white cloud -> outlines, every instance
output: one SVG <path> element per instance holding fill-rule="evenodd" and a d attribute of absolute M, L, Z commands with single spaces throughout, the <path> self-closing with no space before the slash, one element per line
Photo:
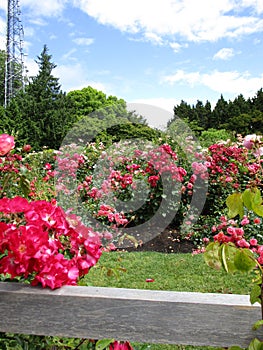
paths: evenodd
<path fill-rule="evenodd" d="M 37 17 L 33 17 L 29 20 L 30 24 L 40 26 L 46 26 L 47 24 L 47 23 L 43 18 Z"/>
<path fill-rule="evenodd" d="M 181 49 L 186 47 L 189 45 L 185 44 L 183 45 L 176 42 L 170 42 L 169 45 L 173 50 L 175 53 L 179 52 Z"/>
<path fill-rule="evenodd" d="M 6 11 L 7 11 L 7 1 L 5 0 L 0 0 L 0 9 Z"/>
<path fill-rule="evenodd" d="M 72 58 L 72 56 L 77 50 L 78 49 L 74 48 L 65 53 L 62 57 L 63 60 L 69 60 L 67 59 L 75 60 L 77 59 L 73 56 Z"/>
<path fill-rule="evenodd" d="M 77 45 L 81 45 L 88 46 L 94 43 L 94 39 L 92 38 L 78 37 L 80 38 L 77 38 L 73 39 L 73 42 L 77 44 Z"/>
<path fill-rule="evenodd" d="M 175 83 L 186 83 L 192 87 L 197 83 L 200 81 L 200 74 L 199 72 L 195 72 L 187 73 L 183 70 L 176 70 L 178 71 L 174 74 L 166 76 L 162 78 L 162 82 L 166 82 L 172 85 Z"/>
<path fill-rule="evenodd" d="M 68 1 L 66 0 L 47 0 L 43 1 L 29 0 L 23 0 L 22 2 L 22 6 L 24 6 L 30 9 L 32 16 L 36 16 L 38 18 L 43 16 L 46 17 L 55 17 L 61 15 Z"/>
<path fill-rule="evenodd" d="M 172 85 L 176 83 L 189 85 L 192 87 L 199 85 L 202 85 L 209 88 L 214 91 L 219 93 L 223 93 L 238 94 L 242 92 L 243 96 L 249 97 L 253 95 L 257 90 L 263 86 L 263 73 L 261 76 L 253 77 L 247 72 L 242 73 L 235 71 L 230 71 L 222 72 L 215 70 L 210 73 L 191 72 L 189 73 L 182 70 L 178 70 L 175 74 L 163 77 L 162 83 L 168 83 Z"/>
<path fill-rule="evenodd" d="M 85 87 L 92 86 L 93 88 L 103 92 L 108 95 L 113 94 L 110 87 L 102 82 L 91 80 L 90 81 L 88 77 L 88 73 L 80 63 L 72 65 L 61 65 L 56 67 L 53 72 L 54 76 L 58 77 L 60 83 L 62 87 L 62 90 L 68 92 L 68 91 L 79 90 Z"/>
<path fill-rule="evenodd" d="M 228 60 L 234 56 L 234 50 L 231 48 L 223 48 L 219 50 L 213 57 L 214 60 L 219 60 L 217 59 L 224 60 Z"/>
<path fill-rule="evenodd" d="M 6 25 L 5 21 L 1 18 L 0 19 L 0 50 L 5 50 L 6 48 Z"/>
<path fill-rule="evenodd" d="M 164 0 L 160 1 L 142 0 L 74 0 L 74 5 L 77 6 L 100 23 L 106 25 L 110 25 L 122 31 L 136 34 L 139 33 L 146 37 L 151 34 L 153 38 L 158 37 L 160 42 L 164 39 L 168 37 L 198 42 L 201 41 L 215 41 L 222 38 L 236 38 L 244 35 L 263 31 L 263 20 L 260 16 L 263 6 L 261 1 L 244 0 L 240 2 L 229 0 L 187 0 L 183 1 L 177 0 Z"/>
<path fill-rule="evenodd" d="M 29 77 L 36 76 L 38 74 L 39 68 L 38 64 L 36 63 L 34 59 L 28 58 L 26 55 L 25 58 L 25 67 L 27 71 L 27 76 Z"/>
<path fill-rule="evenodd" d="M 152 42 L 154 44 L 159 45 L 163 45 L 164 43 L 162 37 L 156 34 L 157 33 L 150 32 L 146 32 L 145 35 L 145 39 L 148 41 Z"/>

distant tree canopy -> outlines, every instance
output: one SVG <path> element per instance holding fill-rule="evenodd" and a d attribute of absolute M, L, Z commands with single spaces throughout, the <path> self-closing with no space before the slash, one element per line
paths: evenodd
<path fill-rule="evenodd" d="M 34 77 L 29 78 L 27 85 L 25 86 L 25 90 L 18 93 L 10 101 L 6 108 L 5 117 L 0 123 L 0 128 L 9 133 L 16 135 L 17 146 L 22 146 L 25 144 L 30 144 L 34 150 L 39 150 L 44 147 L 51 148 L 58 148 L 71 120 L 70 113 L 70 104 L 65 93 L 62 92 L 57 78 L 52 75 L 52 71 L 56 66 L 51 60 L 52 56 L 48 54 L 48 49 L 45 45 L 43 50 L 37 58 L 36 62 L 39 68 L 38 74 Z"/>
<path fill-rule="evenodd" d="M 263 91 L 262 88 L 256 92 L 255 97 L 246 99 L 242 94 L 238 95 L 233 101 L 226 101 L 222 94 L 213 109 L 211 109 L 211 105 L 209 101 L 204 104 L 198 100 L 196 104 L 191 106 L 182 100 L 180 104 L 174 107 L 174 117 L 167 123 L 168 127 L 175 120 L 177 116 L 185 121 L 198 137 L 204 130 L 215 129 L 217 130 L 222 129 L 240 134 L 245 135 L 245 134 L 258 133 L 263 134 Z"/>
<path fill-rule="evenodd" d="M 41 54 L 37 58 L 36 62 L 39 68 L 38 74 L 36 76 L 29 78 L 24 91 L 20 91 L 10 102 L 5 109 L 1 106 L 0 111 L 0 132 L 6 132 L 16 136 L 17 147 L 26 144 L 30 144 L 34 150 L 40 150 L 44 147 L 58 149 L 69 131 L 73 129 L 75 133 L 71 132 L 70 135 L 75 141 L 79 138 L 91 139 L 95 136 L 108 128 L 120 123 L 134 123 L 145 124 L 145 120 L 141 117 L 127 111 L 125 101 L 114 96 L 107 97 L 104 93 L 95 89 L 90 86 L 81 90 L 72 91 L 67 94 L 61 91 L 61 87 L 58 79 L 51 73 L 56 66 L 52 61 L 52 56 L 49 55 L 47 46 L 45 45 Z M 0 56 L 0 79 L 4 79 L 4 72 L 1 76 L 1 63 L 3 63 L 1 59 L 4 55 Z M 0 91 L 0 98 L 4 99 L 4 89 Z"/>
<path fill-rule="evenodd" d="M 30 144 L 36 152 L 44 147 L 55 149 L 59 148 L 67 136 L 67 141 L 75 142 L 81 139 L 88 141 L 96 139 L 110 143 L 126 138 L 145 138 L 149 140 L 154 140 L 160 136 L 159 132 L 149 127 L 144 118 L 126 110 L 126 101 L 115 96 L 110 96 L 89 86 L 79 90 L 72 91 L 67 94 L 61 90 L 59 79 L 53 75 L 53 70 L 56 66 L 52 61 L 52 57 L 48 52 L 48 47 L 44 45 L 43 50 L 36 60 L 39 68 L 38 75 L 27 78 L 24 91 L 19 91 L 4 108 L 5 65 L 6 55 L 5 51 L 0 51 L 0 133 L 8 133 L 16 136 L 16 144 L 21 147 L 25 144 Z M 166 125 L 172 127 L 173 122 L 179 117 L 198 137 L 202 136 L 202 140 L 206 144 L 218 138 L 227 138 L 236 134 L 249 134 L 254 133 L 263 134 L 263 91 L 261 87 L 253 98 L 245 99 L 241 93 L 232 101 L 226 101 L 222 94 L 212 110 L 211 104 L 208 100 L 204 103 L 199 100 L 192 106 L 182 100 L 180 104 L 174 107 L 174 116 Z M 183 125 L 179 126 L 184 129 Z"/>

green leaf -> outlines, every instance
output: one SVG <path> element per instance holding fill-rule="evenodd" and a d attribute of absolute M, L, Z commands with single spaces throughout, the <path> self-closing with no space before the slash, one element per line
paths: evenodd
<path fill-rule="evenodd" d="M 235 255 L 238 250 L 238 249 L 234 244 L 230 243 L 226 244 L 222 244 L 219 249 L 219 256 L 221 256 L 221 258 L 222 264 L 227 273 L 233 273 L 237 271 L 234 260 Z"/>
<path fill-rule="evenodd" d="M 207 247 L 205 252 L 204 255 L 204 259 L 207 265 L 215 269 L 219 270 L 222 266 L 221 260 L 219 256 L 219 251 L 220 243 L 218 242 L 211 242 Z"/>
<path fill-rule="evenodd" d="M 252 189 L 246 189 L 242 194 L 242 199 L 245 206 L 248 210 L 252 210 L 252 195 L 253 197 L 251 190 Z"/>
<path fill-rule="evenodd" d="M 255 338 L 256 339 L 253 339 L 249 345 L 248 350 L 263 350 L 263 343 L 259 341 L 259 340 Z"/>
<path fill-rule="evenodd" d="M 253 192 L 252 201 L 252 208 L 253 206 L 254 205 L 261 205 L 262 203 L 262 199 L 260 190 L 258 188 L 254 188 L 252 189 L 251 190 L 252 194 Z"/>
<path fill-rule="evenodd" d="M 106 348 L 113 342 L 114 342 L 114 339 L 100 339 L 102 340 L 98 340 L 96 343 L 95 350 L 102 350 Z"/>
<path fill-rule="evenodd" d="M 30 183 L 28 179 L 23 175 L 20 176 L 20 180 L 19 184 L 22 191 L 25 196 L 27 196 L 30 192 Z"/>
<path fill-rule="evenodd" d="M 253 210 L 256 215 L 263 217 L 263 205 L 254 206 L 253 204 Z"/>
<path fill-rule="evenodd" d="M 237 269 L 242 272 L 248 272 L 256 267 L 256 262 L 253 253 L 248 249 L 241 249 L 237 251 L 234 258 L 234 262 Z"/>
<path fill-rule="evenodd" d="M 258 320 L 260 321 L 255 322 L 253 326 L 253 330 L 257 330 L 261 327 L 263 326 L 263 320 Z"/>
<path fill-rule="evenodd" d="M 251 304 L 253 304 L 257 302 L 261 303 L 260 295 L 261 297 L 261 290 L 260 286 L 256 284 L 257 285 L 254 285 L 251 291 L 250 296 L 250 300 Z"/>
<path fill-rule="evenodd" d="M 229 350 L 243 350 L 241 347 L 237 346 L 231 346 L 231 347 L 227 349 Z"/>
<path fill-rule="evenodd" d="M 233 218 L 238 215 L 241 217 L 245 216 L 244 215 L 244 210 L 242 197 L 242 193 L 234 193 L 230 195 L 229 195 L 226 200 L 226 204 L 228 208 L 228 216 L 231 218 Z"/>
<path fill-rule="evenodd" d="M 257 188 L 249 188 L 244 191 L 242 195 L 242 199 L 245 206 L 248 210 L 253 210 L 255 214 L 260 215 L 258 216 L 263 216 L 263 204 L 262 206 L 263 200 L 261 195 L 261 191 Z"/>

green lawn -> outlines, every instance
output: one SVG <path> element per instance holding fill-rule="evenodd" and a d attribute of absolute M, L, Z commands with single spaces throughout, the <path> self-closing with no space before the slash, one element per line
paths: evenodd
<path fill-rule="evenodd" d="M 252 284 L 252 275 L 244 274 L 229 275 L 222 270 L 216 271 L 207 266 L 204 261 L 202 255 L 182 254 L 167 254 L 151 252 L 112 252 L 110 253 L 104 253 L 98 263 L 81 282 L 82 285 L 87 285 L 126 288 L 165 290 L 194 292 L 215 293 L 249 294 Z M 145 282 L 148 278 L 154 279 L 153 283 Z"/>
<path fill-rule="evenodd" d="M 194 292 L 215 293 L 249 294 L 252 284 L 252 275 L 242 274 L 229 275 L 222 271 L 215 271 L 207 266 L 204 262 L 202 255 L 182 254 L 167 254 L 151 252 L 111 252 L 109 253 L 104 253 L 96 267 L 92 269 L 88 275 L 81 281 L 81 285 L 85 285 L 126 288 L 165 290 Z M 161 345 L 151 344 L 148 349 L 155 350 L 199 350 L 220 349 L 211 347 L 200 347 L 177 345 Z M 154 282 L 145 282 L 149 278 L 154 280 Z"/>

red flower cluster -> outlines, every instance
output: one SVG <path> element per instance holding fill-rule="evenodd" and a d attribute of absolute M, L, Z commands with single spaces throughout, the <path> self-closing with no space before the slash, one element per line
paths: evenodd
<path fill-rule="evenodd" d="M 112 350 L 131 350 L 133 349 L 130 343 L 131 342 L 126 341 L 124 342 L 120 342 L 115 340 L 114 342 L 110 344 L 109 349 Z"/>
<path fill-rule="evenodd" d="M 21 276 L 31 281 L 32 286 L 41 283 L 43 287 L 47 286 L 53 289 L 66 285 L 76 285 L 78 279 L 88 273 L 89 269 L 97 262 L 101 255 L 101 249 L 100 234 L 83 225 L 75 215 L 67 215 L 55 202 L 37 201 L 28 202 L 25 198 L 20 197 L 11 198 L 0 198 L 0 254 L 1 258 L 0 273 L 8 274 L 13 278 Z"/>
<path fill-rule="evenodd" d="M 221 144 L 215 144 L 209 147 L 209 151 L 211 155 L 208 159 L 210 163 L 208 167 L 213 175 L 218 173 L 223 174 L 226 176 L 236 175 L 239 170 L 238 165 L 239 163 L 243 164 L 247 164 L 247 152 L 245 148 L 240 148 L 236 146 L 228 146 Z"/>
<path fill-rule="evenodd" d="M 259 263 L 263 265 L 263 245 L 259 245 L 256 238 L 252 238 L 248 241 L 244 236 L 245 233 L 243 227 L 239 227 L 236 221 L 232 219 L 228 220 L 224 215 L 220 219 L 221 223 L 217 226 L 212 226 L 212 232 L 217 233 L 214 237 L 214 241 L 221 243 L 228 243 L 230 242 L 234 244 L 239 248 L 246 248 L 251 250 L 257 255 L 257 259 Z M 242 226 L 248 225 L 249 221 L 247 217 L 245 217 L 240 221 Z M 254 222 L 256 224 L 261 222 L 255 219 Z M 208 244 L 209 240 L 204 243 Z"/>

